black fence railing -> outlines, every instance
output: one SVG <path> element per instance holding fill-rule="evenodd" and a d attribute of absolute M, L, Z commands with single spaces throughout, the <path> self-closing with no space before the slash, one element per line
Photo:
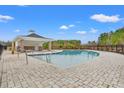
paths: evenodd
<path fill-rule="evenodd" d="M 0 45 L 0 59 L 1 61 L 1 56 L 3 51 L 3 47 L 4 46 Z"/>
<path fill-rule="evenodd" d="M 82 44 L 81 49 L 86 49 L 95 50 L 106 51 L 119 53 L 124 54 L 124 45 L 83 45 Z"/>

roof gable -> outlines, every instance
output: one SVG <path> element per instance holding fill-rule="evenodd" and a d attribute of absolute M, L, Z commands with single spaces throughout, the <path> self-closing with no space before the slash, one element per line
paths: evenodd
<path fill-rule="evenodd" d="M 18 36 L 13 40 L 16 41 L 24 40 L 33 41 L 42 41 L 40 42 L 44 41 L 43 42 L 53 41 L 53 39 L 51 38 L 47 38 L 34 33 L 32 33 L 28 35 L 24 35 Z"/>
<path fill-rule="evenodd" d="M 31 37 L 40 38 L 49 39 L 47 38 L 34 33 L 30 33 L 32 34 L 26 35 L 26 37 Z"/>

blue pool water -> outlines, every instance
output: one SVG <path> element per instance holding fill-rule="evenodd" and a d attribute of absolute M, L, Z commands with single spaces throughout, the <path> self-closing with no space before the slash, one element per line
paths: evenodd
<path fill-rule="evenodd" d="M 90 60 L 94 59 L 95 57 L 99 56 L 99 53 L 91 51 L 79 50 L 66 50 L 64 51 L 59 53 L 53 54 L 38 55 L 35 55 L 34 57 L 49 63 L 52 63 L 58 66 L 59 67 L 63 68 L 67 68 L 75 65 L 76 64 L 87 62 Z"/>

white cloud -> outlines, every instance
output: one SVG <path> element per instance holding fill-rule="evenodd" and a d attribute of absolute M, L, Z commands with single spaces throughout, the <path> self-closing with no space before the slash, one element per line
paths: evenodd
<path fill-rule="evenodd" d="M 0 15 L 0 22 L 6 22 L 10 20 L 13 20 L 15 18 L 7 15 Z"/>
<path fill-rule="evenodd" d="M 21 30 L 20 29 L 16 29 L 15 32 L 20 32 Z"/>
<path fill-rule="evenodd" d="M 94 33 L 94 34 L 98 32 L 98 30 L 94 28 L 91 28 L 90 31 L 78 31 L 75 33 L 83 35 L 87 34 Z"/>
<path fill-rule="evenodd" d="M 118 16 L 120 15 L 114 15 L 110 16 L 102 14 L 94 14 L 96 15 L 92 15 L 90 18 L 96 21 L 105 23 L 108 22 L 113 22 L 114 23 L 120 21 L 122 19 Z"/>
<path fill-rule="evenodd" d="M 59 27 L 61 28 L 59 29 L 65 30 L 69 29 L 69 27 L 65 25 L 63 25 Z"/>
<path fill-rule="evenodd" d="M 73 27 L 76 26 L 72 24 L 70 25 L 64 25 L 60 26 L 60 29 L 64 30 L 68 30 L 68 29 Z"/>
<path fill-rule="evenodd" d="M 99 32 L 98 31 L 98 30 L 94 28 L 91 28 L 90 32 L 93 33 Z"/>
<path fill-rule="evenodd" d="M 76 26 L 72 24 L 67 26 L 70 27 L 70 28 Z"/>
<path fill-rule="evenodd" d="M 77 31 L 76 33 L 78 34 L 85 35 L 86 33 L 86 31 Z"/>
<path fill-rule="evenodd" d="M 22 7 L 26 7 L 30 5 L 16 5 Z"/>

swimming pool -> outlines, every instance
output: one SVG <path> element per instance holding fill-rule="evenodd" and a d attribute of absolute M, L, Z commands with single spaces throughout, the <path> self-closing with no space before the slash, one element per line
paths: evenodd
<path fill-rule="evenodd" d="M 38 55 L 32 56 L 38 59 L 42 60 L 49 63 L 52 63 L 59 67 L 64 68 L 68 68 L 75 65 L 76 64 L 87 62 L 90 60 L 91 60 L 99 56 L 99 53 L 91 51 L 81 50 L 64 50 L 63 52 L 52 54 Z"/>

